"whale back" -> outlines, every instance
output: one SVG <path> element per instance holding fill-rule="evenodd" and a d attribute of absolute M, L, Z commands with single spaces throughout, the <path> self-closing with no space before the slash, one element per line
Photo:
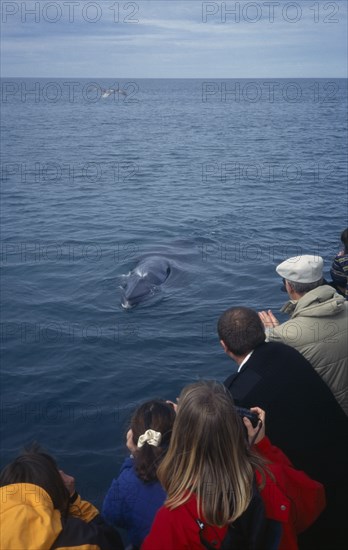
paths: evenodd
<path fill-rule="evenodd" d="M 167 279 L 170 273 L 170 266 L 168 261 L 163 258 L 157 257 L 143 259 L 130 274 L 123 290 L 123 295 L 122 306 L 125 308 L 129 308 L 144 300 L 150 295 L 154 293 L 155 289 Z"/>
<path fill-rule="evenodd" d="M 162 284 L 168 277 L 170 272 L 170 268 L 169 263 L 165 259 L 161 258 L 149 258 L 151 259 L 146 259 L 138 265 L 134 271 L 134 273 L 142 278 L 147 279 L 151 283 L 157 285 Z"/>

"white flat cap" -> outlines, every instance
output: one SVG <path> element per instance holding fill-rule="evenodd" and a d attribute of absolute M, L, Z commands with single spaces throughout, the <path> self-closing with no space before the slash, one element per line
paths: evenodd
<path fill-rule="evenodd" d="M 303 255 L 290 258 L 279 264 L 276 268 L 277 273 L 282 277 L 290 281 L 304 283 L 311 283 L 319 281 L 323 275 L 323 267 L 324 263 L 323 258 L 317 255 Z"/>

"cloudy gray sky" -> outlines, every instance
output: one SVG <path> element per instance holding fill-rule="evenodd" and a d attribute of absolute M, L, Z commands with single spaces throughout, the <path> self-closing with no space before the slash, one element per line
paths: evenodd
<path fill-rule="evenodd" d="M 111 0 L 48 0 L 22 1 L 3 1 L 1 6 L 2 46 L 2 77 L 45 77 L 152 78 L 244 78 L 347 77 L 347 1 L 279 0 L 246 1 L 158 0 L 117 1 Z"/>

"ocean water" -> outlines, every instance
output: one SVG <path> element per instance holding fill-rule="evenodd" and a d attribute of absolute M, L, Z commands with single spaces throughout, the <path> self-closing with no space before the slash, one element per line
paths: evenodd
<path fill-rule="evenodd" d="M 327 277 L 331 261 L 340 247 L 339 234 L 347 225 L 347 84 L 345 80 L 151 80 L 97 81 L 93 78 L 84 80 L 2 79 L 2 199 L 2 299 L 1 436 L 2 464 L 12 459 L 24 445 L 36 440 L 57 457 L 62 468 L 75 476 L 81 493 L 99 505 L 111 479 L 116 474 L 125 455 L 124 436 L 131 411 L 139 403 L 152 397 L 175 399 L 184 385 L 199 378 L 224 379 L 236 367 L 220 348 L 215 327 L 221 311 L 236 304 L 259 309 L 272 308 L 276 316 L 285 299 L 274 267 L 283 259 L 303 253 L 318 253 L 324 257 Z M 143 258 L 155 254 L 170 259 L 172 273 L 158 294 L 128 312 L 120 306 L 120 286 L 125 275 Z M 119 88 L 127 93 L 102 98 L 102 88 Z"/>

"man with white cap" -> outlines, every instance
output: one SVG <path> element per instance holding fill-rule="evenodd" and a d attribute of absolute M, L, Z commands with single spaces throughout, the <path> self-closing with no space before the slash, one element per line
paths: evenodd
<path fill-rule="evenodd" d="M 299 350 L 307 359 L 329 387 L 346 414 L 348 413 L 348 302 L 330 286 L 323 283 L 323 259 L 316 255 L 303 255 L 287 259 L 276 267 L 276 271 L 283 279 L 283 283 L 290 299 L 280 310 L 290 315 L 290 320 L 280 324 L 271 310 L 259 312 L 259 316 L 266 330 L 268 341 L 281 341 Z"/>

